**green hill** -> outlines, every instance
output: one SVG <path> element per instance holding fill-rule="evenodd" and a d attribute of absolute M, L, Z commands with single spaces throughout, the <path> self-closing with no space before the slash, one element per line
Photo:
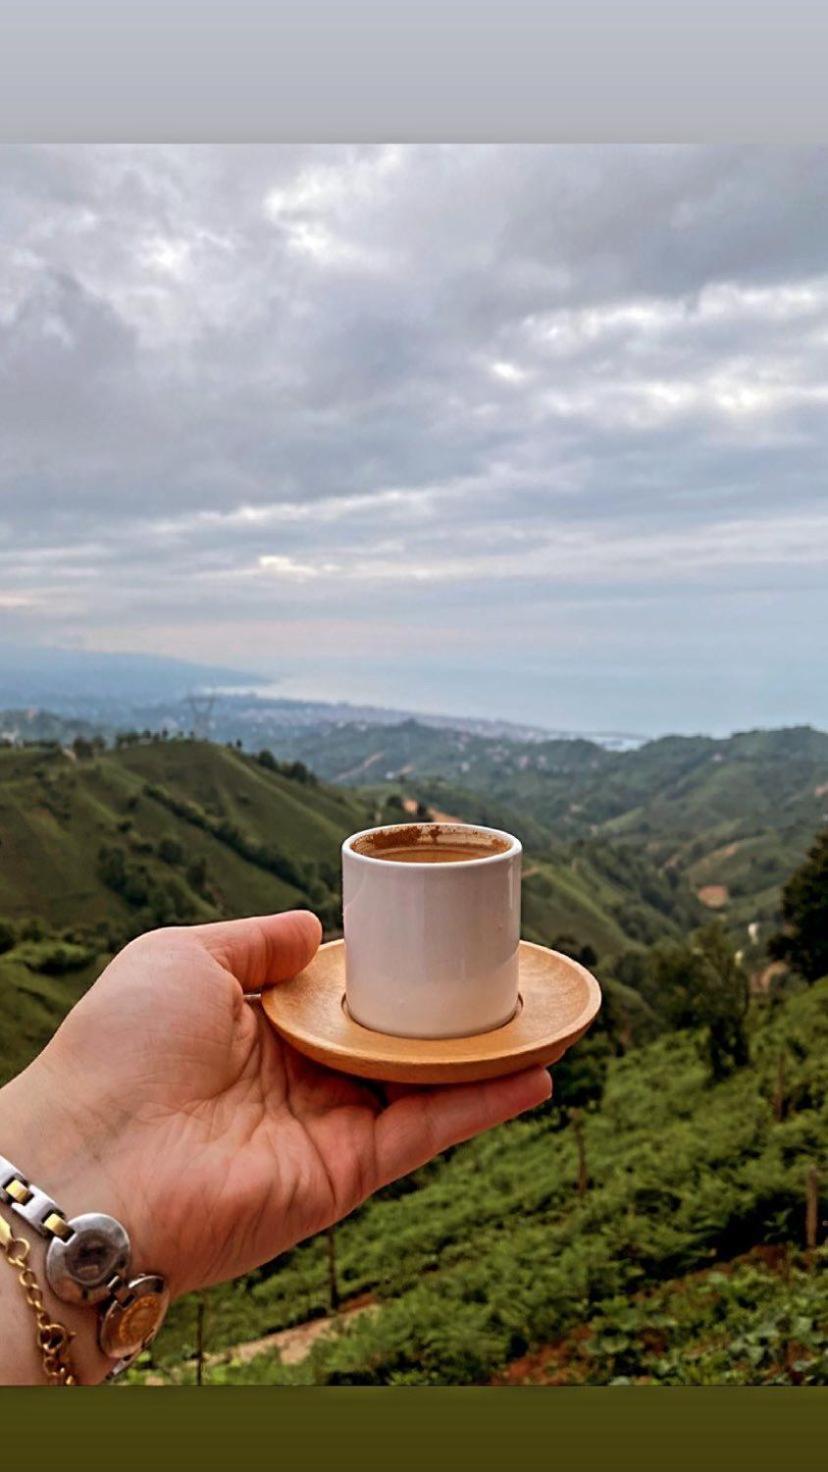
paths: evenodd
<path fill-rule="evenodd" d="M 301 906 L 314 907 L 330 928 L 339 924 L 338 849 L 345 835 L 372 822 L 374 813 L 356 793 L 337 792 L 318 782 L 268 769 L 235 751 L 203 743 L 159 741 L 107 752 L 79 761 L 58 748 L 0 749 L 0 915 L 11 921 L 19 943 L 0 958 L 0 1077 L 23 1065 L 118 946 L 154 924 L 187 923 Z"/>
<path fill-rule="evenodd" d="M 436 775 L 474 790 L 484 789 L 493 797 L 502 796 L 507 800 L 517 773 L 526 777 L 520 790 L 528 795 L 535 774 L 556 778 L 601 771 L 613 758 L 602 747 L 583 739 L 520 741 L 505 737 L 486 737 L 454 728 L 429 726 L 412 718 L 392 725 L 350 722 L 313 728 L 284 738 L 278 753 L 299 756 L 331 781 L 354 785 L 393 780 L 399 776 L 417 779 Z"/>
<path fill-rule="evenodd" d="M 828 821 L 828 734 L 806 727 L 741 733 L 730 738 L 666 737 L 625 752 L 610 751 L 585 739 L 516 740 L 424 724 L 412 718 L 392 725 L 353 721 L 291 729 L 278 738 L 274 753 L 282 762 L 299 760 L 330 782 L 355 791 L 355 800 L 381 812 L 392 795 L 519 832 L 527 849 L 547 863 L 545 902 L 556 908 L 555 927 L 604 954 L 632 938 L 625 923 L 607 925 L 602 885 L 574 893 L 567 853 L 573 841 L 591 838 L 649 859 L 656 870 L 678 874 L 708 908 L 719 911 L 735 941 L 761 970 L 764 944 L 778 922 L 779 884 L 803 857 L 817 829 Z M 132 748 L 136 764 L 170 763 L 167 782 L 173 790 L 188 779 L 177 758 L 152 756 L 155 751 L 193 750 L 195 743 L 158 741 Z M 61 739 L 66 722 L 39 711 L 37 731 Z M 197 762 L 188 790 L 200 801 L 202 763 Z M 232 781 L 223 787 L 240 822 L 249 809 L 232 799 Z M 294 830 L 289 837 L 295 853 L 304 852 L 305 834 Z M 531 892 L 527 890 L 527 922 L 538 932 Z M 634 923 L 632 932 L 653 937 L 654 925 Z M 10 712 L 19 728 L 26 713 Z M 38 890 L 40 858 L 32 887 Z"/>
<path fill-rule="evenodd" d="M 547 1108 L 459 1148 L 406 1182 L 376 1197 L 335 1230 L 339 1290 L 346 1300 L 376 1305 L 341 1334 L 317 1344 L 301 1365 L 281 1365 L 273 1351 L 211 1372 L 225 1381 L 334 1384 L 484 1383 L 529 1352 L 535 1359 L 510 1377 L 519 1379 L 552 1361 L 555 1383 L 605 1383 L 620 1377 L 665 1383 L 824 1383 L 828 1376 L 828 1279 L 802 1256 L 806 1176 L 811 1166 L 824 1172 L 828 1117 L 828 980 L 774 1007 L 756 1003 L 752 1028 L 752 1064 L 711 1087 L 693 1033 L 675 1033 L 612 1062 L 601 1107 L 584 1118 L 583 1135 L 590 1186 L 579 1193 L 576 1131 L 558 1128 L 555 1108 Z M 221 1287 L 208 1296 L 208 1350 L 212 1353 L 327 1312 L 329 1264 L 322 1238 L 305 1243 L 244 1285 Z M 179 1304 L 153 1355 L 157 1365 L 175 1378 L 193 1349 L 194 1305 Z M 780 1056 L 785 1062 L 785 1097 L 774 1106 Z"/>
<path fill-rule="evenodd" d="M 627 847 L 585 839 L 567 846 L 557 846 L 549 853 L 527 854 L 523 894 L 523 927 L 526 937 L 550 945 L 567 936 L 589 946 L 606 966 L 627 948 L 679 937 L 702 923 L 704 912 L 680 877 L 663 874 L 646 856 Z"/>
<path fill-rule="evenodd" d="M 63 1017 L 95 979 L 109 958 L 109 954 L 87 947 L 76 947 L 77 968 L 63 970 L 58 976 L 42 970 L 44 963 L 48 967 L 55 952 L 66 952 L 68 948 L 52 942 L 23 942 L 10 953 L 0 956 L 0 1085 L 20 1070 L 40 1051 Z"/>
<path fill-rule="evenodd" d="M 828 821 L 828 734 L 807 727 L 741 733 L 728 738 L 664 737 L 627 752 L 610 752 L 586 740 L 517 742 L 431 728 L 409 721 L 394 727 L 342 726 L 308 738 L 308 759 L 322 772 L 348 783 L 384 780 L 385 792 L 396 790 L 442 809 L 511 814 L 512 821 L 561 844 L 586 836 L 632 847 L 662 870 L 679 872 L 710 908 L 720 908 L 734 936 L 747 945 L 748 926 L 757 926 L 749 941 L 755 950 L 776 924 L 780 883 L 803 857 L 817 829 Z"/>
<path fill-rule="evenodd" d="M 45 914 L 52 925 L 84 929 L 119 919 L 129 927 L 141 903 L 114 888 L 101 872 L 100 849 L 121 846 L 127 859 L 161 886 L 173 879 L 186 891 L 187 918 L 207 918 L 217 913 L 249 913 L 308 901 L 313 883 L 336 862 L 341 838 L 372 816 L 360 797 L 271 771 L 235 751 L 201 742 L 147 743 L 77 761 L 58 748 L 0 751 L 0 906 L 11 918 Z M 187 873 L 196 860 L 204 860 L 208 878 L 199 884 Z M 245 852 L 239 833 L 267 846 L 269 853 Z M 289 862 L 294 856 L 307 865 L 292 872 Z M 180 844 L 180 855 L 166 840 Z M 280 873 L 279 854 L 287 860 Z"/>
<path fill-rule="evenodd" d="M 151 740 L 78 758 L 57 746 L 0 749 L 0 915 L 10 920 L 19 944 L 0 958 L 0 1074 L 23 1065 L 118 946 L 135 934 L 159 924 L 188 923 L 306 905 L 317 911 L 330 934 L 340 927 L 339 847 L 346 834 L 381 820 L 399 821 L 403 810 L 386 805 L 388 793 L 330 788 L 299 766 L 279 769 L 235 750 L 203 742 Z M 700 918 L 686 889 L 666 881 L 650 863 L 601 845 L 556 845 L 539 825 L 527 820 L 523 926 L 526 938 L 578 950 L 588 945 L 604 964 L 630 946 L 680 934 Z M 507 822 L 523 833 L 520 814 L 492 809 L 473 794 L 459 795 L 455 815 L 471 821 Z"/>
<path fill-rule="evenodd" d="M 340 783 L 405 782 L 415 788 L 435 778 L 444 792 L 459 788 L 485 795 L 488 800 L 525 810 L 563 839 L 610 826 L 666 844 L 683 844 L 718 827 L 729 833 L 735 824 L 745 831 L 806 825 L 812 832 L 828 809 L 828 734 L 807 727 L 742 733 L 726 738 L 665 736 L 627 752 L 611 752 L 587 740 L 516 741 L 486 738 L 450 729 L 434 729 L 412 720 L 393 726 L 344 725 L 308 733 L 302 740 L 302 757 L 321 774 Z"/>

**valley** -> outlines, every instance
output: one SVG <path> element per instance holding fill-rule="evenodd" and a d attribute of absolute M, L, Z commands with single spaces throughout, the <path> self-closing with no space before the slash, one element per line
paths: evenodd
<path fill-rule="evenodd" d="M 804 1236 L 806 1190 L 825 1168 L 827 982 L 808 987 L 766 948 L 780 921 L 780 889 L 826 821 L 828 736 L 809 729 L 748 733 L 727 739 L 668 738 L 619 753 L 582 740 L 520 740 L 409 723 L 328 727 L 270 750 L 149 731 L 103 737 L 93 723 L 74 730 L 53 716 L 42 739 L 0 745 L 0 1081 L 26 1065 L 118 947 L 146 928 L 301 906 L 317 911 L 330 937 L 340 928 L 339 845 L 348 832 L 383 822 L 456 818 L 514 830 L 524 841 L 523 933 L 576 956 L 600 976 L 605 1006 L 593 1032 L 556 1067 L 553 1104 L 452 1152 L 381 1193 L 326 1236 L 311 1240 L 240 1282 L 210 1290 L 204 1310 L 205 1379 L 224 1383 L 337 1384 L 590 1383 L 825 1383 L 828 1368 L 818 1244 Z M 746 988 L 746 1061 L 726 1060 L 710 1079 L 710 1034 L 716 1014 L 687 980 L 701 953 Z M 196 1300 L 178 1303 L 152 1354 L 129 1375 L 135 1381 L 190 1383 L 195 1377 Z M 332 1261 L 341 1311 L 330 1300 Z"/>

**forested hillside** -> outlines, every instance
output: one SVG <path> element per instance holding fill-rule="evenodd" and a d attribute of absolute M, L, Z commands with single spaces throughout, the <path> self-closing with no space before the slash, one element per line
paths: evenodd
<path fill-rule="evenodd" d="M 406 727 L 363 734 L 366 746 L 397 739 L 403 758 L 394 781 L 397 787 L 438 808 L 473 810 L 476 817 L 507 803 L 516 819 L 544 830 L 550 842 L 568 843 L 589 837 L 595 846 L 621 847 L 634 854 L 637 862 L 647 859 L 664 874 L 680 876 L 706 909 L 719 912 L 737 945 L 761 949 L 776 924 L 780 884 L 803 857 L 817 829 L 828 822 L 828 735 L 810 728 L 745 733 L 721 740 L 704 737 L 667 737 L 618 754 L 583 741 L 513 743 L 489 741 L 456 733 L 426 731 L 412 723 Z M 344 740 L 344 733 L 332 732 L 325 742 Z M 373 770 L 387 763 L 388 749 Z"/>
<path fill-rule="evenodd" d="M 22 1066 L 53 1030 L 62 1015 L 120 945 L 150 927 L 302 906 L 313 907 L 331 930 L 339 925 L 339 844 L 348 833 L 371 822 L 374 810 L 355 794 L 328 788 L 300 767 L 278 769 L 209 743 L 156 741 L 101 753 L 42 748 L 0 750 L 0 914 L 3 918 L 0 964 L 0 1076 Z"/>
<path fill-rule="evenodd" d="M 766 1004 L 756 1013 L 751 1031 L 752 1064 L 712 1086 L 695 1032 L 677 1032 L 611 1062 L 601 1103 L 564 1129 L 555 1103 L 462 1147 L 374 1200 L 336 1229 L 336 1271 L 341 1299 L 366 1307 L 296 1364 L 282 1365 L 272 1346 L 250 1360 L 237 1352 L 208 1372 L 217 1380 L 248 1383 L 363 1384 L 485 1383 L 499 1376 L 565 1383 L 605 1383 L 625 1379 L 666 1383 L 823 1383 L 828 1375 L 828 1275 L 804 1252 L 808 1171 L 824 1168 L 828 1120 L 828 980 L 776 1007 Z M 209 1295 L 207 1343 L 211 1355 L 327 1312 L 330 1300 L 329 1243 L 321 1238 L 302 1245 L 244 1286 L 218 1288 Z M 154 1352 L 155 1378 L 193 1378 L 195 1305 L 180 1305 Z M 780 1058 L 784 1061 L 784 1092 L 777 1094 Z M 579 1132 L 586 1172 L 579 1168 Z"/>

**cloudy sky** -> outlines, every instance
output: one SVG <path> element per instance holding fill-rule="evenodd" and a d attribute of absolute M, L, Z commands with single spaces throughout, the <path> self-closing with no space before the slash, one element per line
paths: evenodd
<path fill-rule="evenodd" d="M 828 611 L 828 152 L 817 150 L 551 147 L 6 147 L 0 160 L 0 640 L 163 653 L 261 671 L 287 694 L 347 698 L 593 730 L 720 730 L 805 721 L 828 725 L 824 648 Z"/>

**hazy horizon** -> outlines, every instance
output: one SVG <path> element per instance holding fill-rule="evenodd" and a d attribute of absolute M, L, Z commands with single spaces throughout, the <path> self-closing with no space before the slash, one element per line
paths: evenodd
<path fill-rule="evenodd" d="M 828 727 L 823 630 L 828 620 L 826 472 L 828 384 L 828 168 L 825 148 L 477 146 L 59 146 L 0 149 L 0 209 L 7 248 L 0 263 L 0 640 L 117 652 L 131 650 L 259 671 L 290 695 L 504 719 L 567 730 L 714 731 L 809 723 Z"/>
<path fill-rule="evenodd" d="M 670 734 L 725 737 L 741 731 L 803 725 L 823 729 L 818 722 L 806 720 L 757 723 L 737 721 L 732 725 L 668 725 L 654 728 L 555 721 L 544 714 L 542 702 L 532 699 L 532 685 L 518 677 L 527 698 L 508 709 L 471 692 L 464 701 L 459 696 L 457 679 L 447 678 L 444 696 L 431 669 L 421 685 L 414 681 L 405 700 L 389 699 L 386 694 L 389 684 L 375 668 L 363 675 L 350 669 L 339 685 L 333 672 L 320 672 L 316 679 L 301 670 L 272 678 L 249 667 L 217 666 L 136 651 L 111 652 L 54 647 L 10 645 L 0 640 L 0 707 L 22 703 L 44 704 L 58 714 L 84 697 L 125 701 L 132 677 L 136 707 L 145 704 L 155 679 L 155 699 L 161 704 L 201 690 L 216 690 L 228 694 L 249 692 L 258 698 L 371 706 L 418 716 L 509 722 L 565 734 L 625 735 L 652 739 Z M 112 660 L 119 676 L 107 678 L 107 667 Z M 27 654 L 35 659 L 35 669 L 26 669 Z M 57 684 L 53 671 L 60 671 Z"/>

